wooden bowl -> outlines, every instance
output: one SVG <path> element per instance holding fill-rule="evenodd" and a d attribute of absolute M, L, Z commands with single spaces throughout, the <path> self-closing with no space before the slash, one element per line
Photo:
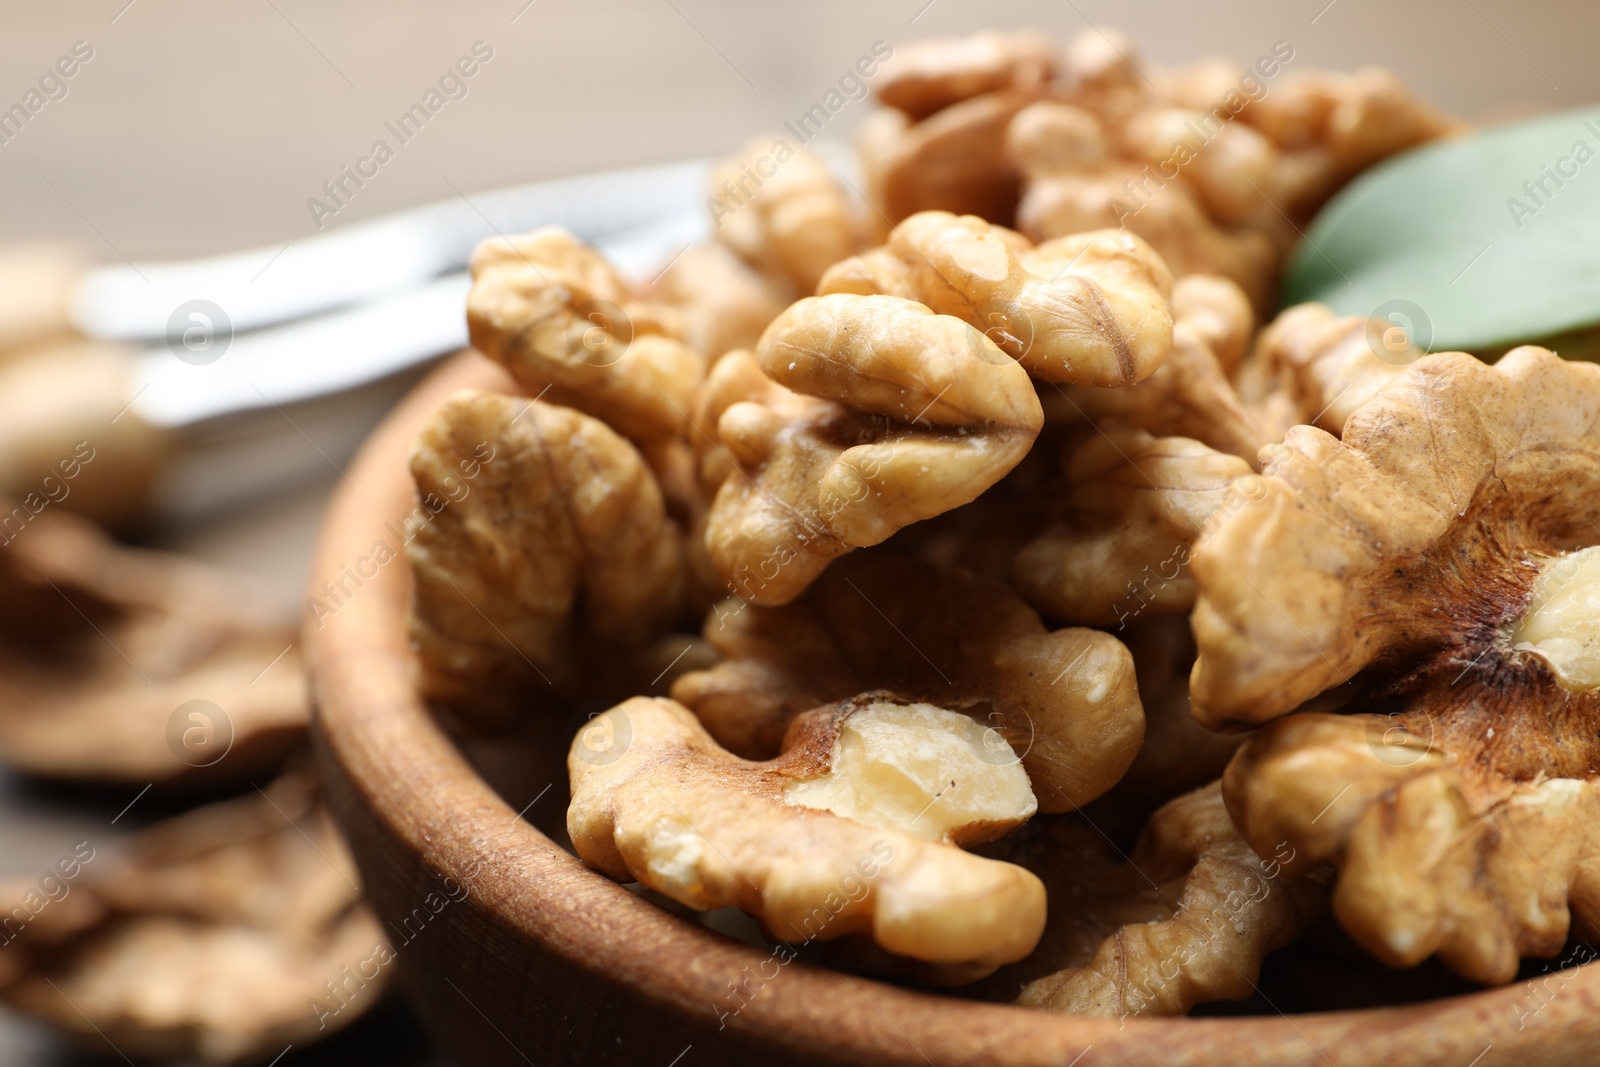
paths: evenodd
<path fill-rule="evenodd" d="M 313 570 L 313 593 L 325 606 L 305 628 L 317 708 L 315 738 L 336 816 L 349 837 L 372 900 L 393 937 L 402 982 L 447 1053 L 459 1064 L 797 1065 L 842 1064 L 959 1067 L 1290 1065 L 1294 1067 L 1488 1067 L 1492 1064 L 1590 1067 L 1600 1061 L 1600 966 L 1467 996 L 1383 1010 L 1263 1017 L 1101 1020 L 940 997 L 795 963 L 779 968 L 769 955 L 663 909 L 590 869 L 528 822 L 486 782 L 433 720 L 413 689 L 405 622 L 410 579 L 404 558 L 374 564 L 377 542 L 397 550 L 400 521 L 413 507 L 406 455 L 419 426 L 452 390 L 469 387 L 515 391 L 500 371 L 478 356 L 454 358 L 419 386 L 367 443 L 330 510 Z M 529 796 L 549 784 L 533 808 L 557 825 L 566 800 L 564 737 L 556 724 L 541 756 L 522 772 Z M 353 572 L 335 606 L 321 584 Z"/>

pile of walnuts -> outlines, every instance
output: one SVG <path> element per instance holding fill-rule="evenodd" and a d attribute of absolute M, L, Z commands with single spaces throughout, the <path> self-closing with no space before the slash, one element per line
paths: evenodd
<path fill-rule="evenodd" d="M 772 940 L 825 963 L 1059 1011 L 1105 1015 L 1180 1014 L 1209 1001 L 1251 999 L 1266 955 L 1299 941 L 1405 968 L 1433 957 L 1466 981 L 1501 983 L 1600 923 L 1600 625 L 1600 368 L 1522 347 L 1489 366 L 1468 355 L 1419 353 L 1387 323 L 1271 302 L 1297 227 L 1344 182 L 1382 157 L 1456 129 L 1384 72 L 1301 72 L 1285 45 L 1249 69 L 1218 60 L 1157 71 L 1114 31 L 1088 30 L 1063 49 L 1036 35 L 991 33 L 902 47 L 884 68 L 860 144 L 864 191 L 782 138 L 763 138 L 715 169 L 714 186 L 741 194 L 718 210 L 716 242 L 681 255 L 651 287 L 639 287 L 559 229 L 485 243 L 475 255 L 468 318 L 475 347 L 514 375 L 524 395 L 459 393 L 434 416 L 410 458 L 419 495 L 451 499 L 411 542 L 418 685 L 461 731 L 498 731 L 532 715 L 572 715 L 570 838 L 585 863 L 693 909 L 742 908 Z"/>

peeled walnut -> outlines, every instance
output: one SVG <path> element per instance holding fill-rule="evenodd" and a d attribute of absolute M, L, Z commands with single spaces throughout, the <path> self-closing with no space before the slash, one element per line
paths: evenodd
<path fill-rule="evenodd" d="M 994 730 L 989 758 L 997 762 L 1022 761 L 1043 811 L 1066 811 L 1096 798 L 1120 778 L 1141 746 L 1143 720 L 1130 657 L 1115 637 L 1089 629 L 1046 630 L 1036 615 L 999 584 L 879 551 L 839 561 L 796 602 L 776 609 L 720 605 L 708 619 L 703 635 L 723 660 L 709 670 L 685 674 L 673 687 L 672 696 L 692 708 L 719 743 L 743 757 L 762 758 L 773 755 L 791 722 L 809 709 L 869 689 L 883 689 L 967 714 Z"/>
<path fill-rule="evenodd" d="M 1254 350 L 1237 370 L 1239 396 L 1271 440 L 1280 440 L 1292 425 L 1311 424 L 1338 435 L 1351 414 L 1384 388 L 1423 354 L 1412 343 L 1405 329 L 1391 321 L 1353 316 L 1338 316 L 1324 304 L 1308 303 L 1286 309 L 1258 336 Z"/>
<path fill-rule="evenodd" d="M 557 700 L 593 674 L 586 658 L 605 649 L 612 660 L 621 650 L 641 648 L 664 631 L 682 606 L 684 557 L 681 533 L 666 513 L 661 491 L 636 449 L 601 422 L 573 410 L 523 398 L 467 391 L 454 395 L 424 428 L 412 450 L 411 467 L 424 517 L 405 547 L 414 575 L 414 601 L 410 632 L 418 653 L 423 693 L 482 723 L 502 721 L 527 706 L 531 694 Z"/>
<path fill-rule="evenodd" d="M 754 138 L 739 153 L 717 163 L 710 178 L 710 201 L 715 238 L 765 275 L 789 285 L 798 296 L 811 293 L 824 269 L 855 250 L 855 225 L 852 209 L 843 189 L 819 157 L 803 148 L 792 148 L 784 138 L 768 135 Z"/>
<path fill-rule="evenodd" d="M 878 100 L 917 121 L 969 98 L 1004 89 L 1034 89 L 1049 82 L 1056 64 L 1054 43 L 1039 33 L 986 31 L 958 37 L 923 40 L 900 47 L 884 66 L 877 87 Z"/>
<path fill-rule="evenodd" d="M 662 274 L 652 292 L 652 298 L 679 311 L 684 342 L 714 361 L 731 350 L 753 347 L 768 324 L 783 310 L 785 303 L 775 288 L 723 245 L 713 244 L 687 248 Z"/>
<path fill-rule="evenodd" d="M 1207 214 L 1191 186 L 1184 182 L 1151 180 L 1142 167 L 1118 157 L 1100 120 L 1092 112 L 1072 104 L 1049 101 L 1036 103 L 1017 114 L 1008 132 L 1007 149 L 1027 177 L 1026 189 L 1017 210 L 1017 228 L 1036 241 L 1094 230 L 1119 227 L 1147 241 L 1176 276 L 1197 273 L 1224 275 L 1238 283 L 1258 308 L 1270 305 L 1278 255 L 1272 239 L 1249 228 L 1225 228 Z"/>
<path fill-rule="evenodd" d="M 1048 390 L 1041 395 L 1050 422 L 1071 424 L 1087 422 L 1092 428 L 1108 421 L 1142 429 L 1158 435 L 1189 437 L 1253 463 L 1260 447 L 1269 440 L 1257 413 L 1242 402 L 1227 374 L 1225 358 L 1236 364 L 1250 333 L 1249 301 L 1235 283 L 1214 275 L 1189 275 L 1174 285 L 1172 347 L 1166 361 L 1146 380 L 1121 389 L 1097 389 L 1078 386 L 1061 387 L 1053 396 Z M 1216 348 L 1223 348 L 1224 358 L 1216 355 Z"/>
<path fill-rule="evenodd" d="M 782 755 L 762 763 L 745 762 L 719 748 L 688 709 L 669 700 L 634 698 L 597 717 L 575 738 L 568 762 L 573 792 L 567 827 L 580 858 L 615 879 L 640 883 L 696 910 L 736 906 L 758 918 L 770 939 L 799 943 L 863 934 L 889 953 L 949 969 L 950 977 L 975 978 L 1031 952 L 1044 924 L 1045 887 L 1021 868 L 971 855 L 954 846 L 991 840 L 1029 818 L 1036 808 L 1026 775 L 1018 765 L 984 759 L 983 730 L 969 718 L 935 707 L 868 693 L 855 700 L 811 712 L 794 722 Z"/>
<path fill-rule="evenodd" d="M 1158 438 L 1138 429 L 1111 428 L 1088 436 L 1066 457 L 1066 493 L 1061 518 L 1017 554 L 1013 566 L 1013 582 L 1029 603 L 1054 618 L 1084 623 L 1119 626 L 1145 612 L 1187 611 L 1196 593 L 1188 567 L 1193 545 L 1219 509 L 1237 508 L 1251 488 L 1236 488 L 1236 480 L 1252 472 L 1246 461 L 1183 437 Z"/>
<path fill-rule="evenodd" d="M 1130 385 L 1147 377 L 1163 362 L 1171 346 L 1171 277 L 1161 259 L 1139 238 L 1109 231 L 1082 234 L 1032 247 L 1020 235 L 977 218 L 930 210 L 911 216 L 894 229 L 885 248 L 835 265 L 819 283 L 818 293 L 884 294 L 910 298 L 971 324 L 1039 379 L 1102 387 Z"/>
<path fill-rule="evenodd" d="M 1278 206 L 1285 202 L 1291 171 L 1274 141 L 1241 121 L 1220 122 L 1210 110 L 1154 106 L 1135 115 L 1120 133 L 1124 148 L 1135 161 L 1147 164 L 1165 178 L 1169 170 L 1194 190 L 1208 216 L 1225 226 L 1249 226 L 1272 238 L 1277 246 L 1286 249 L 1296 235 Z"/>
<path fill-rule="evenodd" d="M 1152 816 L 1132 853 L 1123 859 L 1094 827 L 1067 820 L 1037 820 L 986 852 L 1022 865 L 1040 875 L 1049 889 L 1049 920 L 1037 951 L 1023 963 L 1002 970 L 984 984 L 984 993 L 1028 1006 L 1072 1014 L 1108 1017 L 1183 1015 L 1198 1003 L 1248 999 L 1255 991 L 1261 963 L 1269 953 L 1288 944 L 1325 912 L 1327 891 L 1316 879 L 1286 873 L 1294 851 L 1285 847 L 1260 859 L 1234 830 L 1215 782 L 1166 804 Z"/>
<path fill-rule="evenodd" d="M 164 554 L 121 547 L 85 521 L 46 507 L 27 521 L 0 549 L 0 601 L 8 606 L 0 621 L 0 757 L 18 770 L 54 778 L 133 783 L 211 784 L 244 780 L 277 767 L 286 755 L 303 744 L 309 715 L 303 670 L 291 620 L 265 604 L 265 594 L 244 583 Z"/>
<path fill-rule="evenodd" d="M 1026 455 L 1042 423 L 1042 411 L 1025 370 L 966 324 L 903 298 L 841 294 L 803 299 L 778 317 L 763 337 L 757 354 L 763 374 L 787 390 L 727 406 L 718 419 L 719 443 L 740 469 L 722 480 L 705 532 L 711 559 L 736 594 L 755 604 L 779 604 L 794 599 L 836 556 L 883 541 L 902 527 L 970 502 Z"/>
<path fill-rule="evenodd" d="M 467 316 L 472 346 L 502 364 L 529 392 L 601 419 L 629 438 L 643 442 L 684 434 L 695 391 L 705 372 L 706 358 L 667 334 L 661 308 L 635 301 L 626 282 L 599 253 L 558 227 L 548 227 L 520 237 L 486 239 L 472 254 L 473 287 L 468 297 Z"/>
<path fill-rule="evenodd" d="M 314 782 L 299 774 L 281 779 L 262 793 L 203 807 L 140 832 L 123 858 L 104 856 L 87 842 L 78 847 L 51 897 L 23 924 L 8 919 L 8 942 L 0 960 L 0 999 L 14 1009 L 46 1021 L 103 1053 L 106 1040 L 128 1057 L 197 1059 L 214 1065 L 267 1061 L 290 1045 L 308 1044 L 353 1021 L 379 1001 L 392 973 L 395 955 L 379 922 L 361 900 L 355 867 L 322 805 Z"/>
<path fill-rule="evenodd" d="M 1349 715 L 1292 715 L 1261 730 L 1239 753 L 1225 780 L 1229 806 L 1247 839 L 1259 850 L 1287 840 L 1306 864 L 1331 862 L 1341 868 L 1334 909 L 1350 935 L 1385 962 L 1410 966 L 1434 953 L 1462 975 L 1485 983 L 1511 980 L 1521 956 L 1558 954 L 1574 917 L 1600 921 L 1600 885 L 1592 859 L 1600 758 L 1600 673 L 1592 670 L 1595 545 L 1600 535 L 1600 369 L 1525 346 L 1490 367 L 1460 352 L 1423 357 L 1349 417 L 1342 441 L 1313 426 L 1297 426 L 1267 458 L 1262 494 L 1223 520 L 1196 548 L 1191 565 L 1200 593 L 1193 620 L 1199 652 L 1191 683 L 1195 715 L 1214 727 L 1242 727 L 1270 722 L 1327 690 Z"/>
<path fill-rule="evenodd" d="M 890 226 L 917 212 L 933 210 L 975 215 L 1001 225 L 1013 222 L 1021 187 L 1021 174 L 1005 150 L 1006 132 L 1015 114 L 1041 96 L 1040 88 L 1012 88 L 981 94 L 952 104 L 917 122 L 898 110 L 884 109 L 866 117 L 857 132 L 857 146 L 871 206 Z"/>

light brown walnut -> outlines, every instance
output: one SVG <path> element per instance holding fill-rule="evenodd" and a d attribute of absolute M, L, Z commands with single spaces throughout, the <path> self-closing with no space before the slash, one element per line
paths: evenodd
<path fill-rule="evenodd" d="M 844 189 L 820 158 L 803 147 L 796 148 L 774 134 L 753 138 L 739 153 L 719 161 L 712 169 L 709 192 L 715 238 L 756 269 L 800 297 L 812 292 L 824 269 L 855 251 L 857 225 Z"/>
<path fill-rule="evenodd" d="M 1108 133 L 1094 113 L 1070 103 L 1043 100 L 1017 113 L 1007 134 L 1007 150 L 1026 176 L 1026 187 L 1017 211 L 1017 228 L 1036 241 L 1118 226 L 1148 242 L 1176 276 L 1197 273 L 1224 275 L 1238 283 L 1258 308 L 1270 305 L 1279 254 L 1272 238 L 1251 228 L 1225 226 L 1208 215 L 1193 185 L 1149 176 L 1143 165 L 1117 155 Z"/>
<path fill-rule="evenodd" d="M 1049 83 L 1056 65 L 1056 47 L 1046 36 L 1030 31 L 1011 32 L 985 31 L 958 37 L 921 40 L 898 48 L 892 58 L 885 63 L 877 83 L 878 100 L 905 113 L 915 122 L 969 98 L 1005 89 L 1034 89 Z"/>
<path fill-rule="evenodd" d="M 731 350 L 754 347 L 764 329 L 787 306 L 777 287 L 763 278 L 724 245 L 712 244 L 690 247 L 669 264 L 652 289 L 650 298 L 678 311 L 684 343 L 714 362 Z"/>
<path fill-rule="evenodd" d="M 1592 670 L 1600 503 L 1600 369 L 1530 347 L 1513 350 L 1492 367 L 1460 352 L 1423 357 L 1349 417 L 1342 438 L 1302 425 L 1264 456 L 1263 492 L 1217 525 L 1196 547 L 1191 567 L 1200 593 L 1192 620 L 1200 653 L 1191 680 L 1194 712 L 1214 728 L 1268 725 L 1247 743 L 1224 778 L 1229 805 L 1244 834 L 1259 849 L 1287 840 L 1307 863 L 1332 862 L 1341 869 L 1333 906 L 1347 932 L 1381 960 L 1404 967 L 1434 954 L 1458 973 L 1481 982 L 1508 982 L 1522 957 L 1558 954 L 1574 920 L 1600 920 L 1600 882 L 1592 858 L 1600 758 L 1600 673 Z M 1320 703 L 1346 713 L 1284 715 L 1323 693 Z"/>
<path fill-rule="evenodd" d="M 867 689 L 882 689 L 967 714 L 992 730 L 990 759 L 1026 767 L 1042 811 L 1064 811 L 1086 803 L 1112 787 L 1133 760 L 1143 738 L 1143 719 L 1130 656 L 1116 637 L 1090 629 L 1051 630 L 1003 585 L 892 554 L 860 553 L 836 564 L 798 601 L 776 609 L 720 604 L 708 618 L 703 635 L 723 659 L 708 671 L 687 673 L 673 686 L 672 696 L 692 708 L 714 737 L 733 752 L 752 758 L 772 756 L 792 720 L 809 709 Z"/>
<path fill-rule="evenodd" d="M 1014 88 L 985 93 L 951 105 L 916 123 L 897 109 L 881 109 L 863 121 L 857 135 L 857 148 L 867 186 L 866 195 L 881 223 L 888 227 L 918 212 L 933 210 L 975 215 L 997 224 L 1010 225 L 1015 217 L 1021 185 L 1021 173 L 1006 151 L 1007 129 L 1018 112 L 1039 98 L 1042 90 Z"/>
<path fill-rule="evenodd" d="M 1404 327 L 1393 322 L 1356 316 L 1339 316 L 1323 304 L 1310 303 L 1288 308 L 1260 332 L 1253 350 L 1237 370 L 1237 388 L 1241 398 L 1270 440 L 1277 441 L 1294 426 L 1309 423 L 1338 436 L 1351 414 L 1384 388 L 1425 353 L 1414 346 Z"/>
<path fill-rule="evenodd" d="M 1219 510 L 1236 509 L 1251 489 L 1238 487 L 1235 480 L 1252 473 L 1248 462 L 1184 437 L 1157 438 L 1138 428 L 1110 428 L 1085 437 L 1065 458 L 1066 490 L 1060 519 L 1018 553 L 1013 564 L 1013 582 L 1028 602 L 1052 618 L 1079 623 L 1117 626 L 1144 613 L 1187 611 L 1194 601 L 1195 588 L 1189 565 L 1193 545 Z"/>
<path fill-rule="evenodd" d="M 474 252 L 467 316 L 472 346 L 501 364 L 531 393 L 599 418 L 630 439 L 645 442 L 684 435 L 696 390 L 706 371 L 707 358 L 668 334 L 678 318 L 669 309 L 636 300 L 629 286 L 601 254 L 558 227 L 548 227 L 523 236 L 485 240 Z"/>
<path fill-rule="evenodd" d="M 1123 424 L 1158 435 L 1189 437 L 1253 463 L 1260 448 L 1270 440 L 1258 416 L 1238 395 L 1213 345 L 1221 346 L 1235 361 L 1249 334 L 1249 303 L 1237 285 L 1218 276 L 1188 275 L 1174 287 L 1174 310 L 1177 316 L 1172 335 L 1172 349 L 1165 362 L 1146 380 L 1122 389 L 1099 389 L 1071 386 L 1041 391 L 1049 422 L 1060 424 Z"/>
<path fill-rule="evenodd" d="M 127 1056 L 226 1064 L 265 1063 L 289 1044 L 307 1044 L 349 1024 L 381 1001 L 396 959 L 381 924 L 361 899 L 356 868 L 320 800 L 315 782 L 300 773 L 280 779 L 262 792 L 200 808 L 141 831 L 124 854 L 114 858 L 85 841 L 57 865 L 65 894 L 45 902 L 20 931 L 15 920 L 0 968 L 0 1001 L 58 1028 L 98 1051 L 108 1041 Z M 17 892 L 38 895 L 36 886 L 17 886 Z"/>
<path fill-rule="evenodd" d="M 978 329 L 1039 379 L 1101 387 L 1130 385 L 1149 377 L 1166 357 L 1172 342 L 1171 275 L 1149 246 L 1134 236 L 1110 231 L 1081 234 L 1032 247 L 1022 236 L 974 217 L 933 211 L 915 214 L 894 228 L 884 249 L 836 265 L 821 281 L 818 292 L 907 294 L 941 314 L 954 315 Z"/>
<path fill-rule="evenodd" d="M 411 635 L 418 654 L 423 692 L 477 722 L 499 721 L 525 708 L 531 694 L 557 698 L 588 678 L 584 652 L 596 641 L 614 649 L 640 648 L 666 630 L 680 609 L 685 584 L 682 535 L 666 513 L 660 487 L 635 448 L 601 422 L 578 412 L 526 398 L 467 391 L 455 395 L 435 414 L 412 448 L 411 467 L 424 517 L 405 547 L 415 577 Z"/>
<path fill-rule="evenodd" d="M 1296 856 L 1290 848 L 1260 859 L 1232 827 L 1216 782 L 1167 803 L 1152 815 L 1132 853 L 1123 858 L 1093 826 L 1067 819 L 1039 819 L 984 852 L 1022 865 L 1038 874 L 1049 888 L 1049 920 L 1037 951 L 1024 962 L 999 971 L 980 987 L 982 994 L 1045 1010 L 1100 1017 L 1184 1015 L 1198 1003 L 1247 999 L 1254 995 L 1262 961 L 1269 953 L 1290 943 L 1326 912 L 1327 889 L 1314 877 L 1287 874 L 1285 865 Z"/>
<path fill-rule="evenodd" d="M 1042 424 L 1043 414 L 1025 370 L 964 322 L 896 297 L 838 294 L 801 300 L 779 317 L 762 337 L 757 355 L 762 373 L 787 391 L 729 405 L 720 413 L 717 436 L 739 469 L 723 478 L 705 531 L 711 559 L 736 594 L 753 603 L 776 604 L 793 600 L 834 559 L 855 548 L 878 544 L 903 527 L 971 501 L 1018 463 L 1028 451 Z"/>
<path fill-rule="evenodd" d="M 573 791 L 566 824 L 577 853 L 585 862 L 619 881 L 636 881 L 694 910 L 736 906 L 757 918 L 770 938 L 792 944 L 862 935 L 892 954 L 946 969 L 949 979 L 971 980 L 1029 954 L 1044 924 L 1045 889 L 1034 876 L 1016 866 L 971 855 L 955 846 L 991 840 L 1031 817 L 1036 807 L 1022 768 L 985 759 L 981 728 L 966 717 L 926 704 L 906 704 L 886 695 L 867 695 L 812 712 L 795 720 L 783 754 L 762 763 L 743 760 L 719 747 L 689 710 L 670 700 L 634 698 L 591 720 L 575 739 L 567 762 Z"/>

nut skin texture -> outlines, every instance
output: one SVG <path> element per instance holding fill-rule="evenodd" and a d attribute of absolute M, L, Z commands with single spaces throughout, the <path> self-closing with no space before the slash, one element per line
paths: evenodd
<path fill-rule="evenodd" d="M 1171 275 L 1155 252 L 1138 237 L 1109 231 L 1077 235 L 1031 248 L 1021 236 L 975 217 L 928 210 L 906 219 L 889 235 L 886 252 L 903 265 L 903 273 L 887 266 L 882 251 L 836 265 L 819 285 L 819 292 L 864 292 L 877 282 L 888 295 L 910 295 L 935 311 L 965 320 L 1020 362 L 1032 376 L 1048 381 L 1105 387 L 1130 385 L 1146 378 L 1164 361 L 1172 345 Z"/>
<path fill-rule="evenodd" d="M 1227 365 L 1217 353 L 1219 348 L 1236 363 L 1249 334 L 1249 302 L 1235 283 L 1217 276 L 1189 274 L 1174 287 L 1174 310 L 1178 318 L 1172 330 L 1172 349 L 1165 362 L 1147 379 L 1128 388 L 1107 390 L 1070 386 L 1041 394 L 1051 423 L 1087 423 L 1094 427 L 1111 421 L 1142 429 L 1156 435 L 1189 437 L 1253 463 L 1261 447 L 1269 441 L 1257 414 L 1242 401 L 1227 375 Z"/>
<path fill-rule="evenodd" d="M 520 237 L 487 239 L 472 253 L 473 283 L 466 310 L 472 346 L 502 365 L 531 393 L 602 419 L 625 436 L 640 443 L 683 436 L 694 396 L 707 367 L 705 357 L 664 332 L 671 318 L 661 308 L 635 301 L 625 281 L 598 252 L 557 227 L 548 227 Z"/>
<path fill-rule="evenodd" d="M 666 514 L 660 488 L 635 448 L 601 422 L 575 411 L 518 397 L 465 391 L 449 399 L 419 435 L 410 459 L 420 501 L 433 518 L 419 525 L 406 550 L 415 578 L 411 630 L 426 695 L 484 723 L 502 719 L 524 704 L 529 690 L 557 696 L 577 682 L 579 653 L 596 641 L 612 648 L 639 648 L 664 631 L 679 610 L 685 582 L 682 536 Z"/>
<path fill-rule="evenodd" d="M 900 47 L 884 66 L 877 87 L 878 100 L 917 121 L 969 98 L 1005 89 L 1034 89 L 1049 82 L 1056 67 L 1056 47 L 1048 38 L 1038 33 L 986 31 L 963 36 L 919 41 Z"/>
<path fill-rule="evenodd" d="M 920 304 L 894 297 L 841 294 L 803 299 L 783 313 L 764 334 L 756 356 L 765 376 L 792 393 L 729 405 L 718 419 L 718 436 L 741 470 L 721 481 L 705 533 L 712 561 L 737 595 L 755 604 L 782 604 L 798 596 L 835 557 L 883 541 L 901 528 L 972 501 L 1025 457 L 1044 420 L 1036 395 L 1023 369 L 961 321 L 934 313 Z"/>
<path fill-rule="evenodd" d="M 785 137 L 767 135 L 755 137 L 741 151 L 716 163 L 709 186 L 715 239 L 763 274 L 797 295 L 809 294 L 827 267 L 854 252 L 856 223 L 843 189 L 819 157 L 804 148 L 792 148 Z"/>
<path fill-rule="evenodd" d="M 1219 523 L 1198 545 L 1191 565 L 1200 593 L 1193 619 L 1199 654 L 1190 683 L 1196 716 L 1216 728 L 1267 724 L 1241 750 L 1224 779 L 1228 805 L 1246 838 L 1258 849 L 1286 840 L 1309 863 L 1332 862 L 1341 870 L 1333 905 L 1347 932 L 1381 960 L 1409 966 L 1432 954 L 1463 976 L 1485 983 L 1511 980 L 1520 956 L 1558 954 L 1572 920 L 1600 920 L 1592 851 L 1600 761 L 1600 696 L 1563 690 L 1545 659 L 1514 647 L 1512 636 L 1531 599 L 1541 561 L 1600 541 L 1600 369 L 1530 347 L 1513 350 L 1492 367 L 1459 352 L 1423 357 L 1348 419 L 1342 441 L 1304 425 L 1265 455 L 1264 493 Z M 1281 715 L 1349 680 L 1331 696 L 1348 713 Z"/>
<path fill-rule="evenodd" d="M 670 700 L 634 697 L 591 722 L 615 745 L 599 757 L 580 731 L 568 761 L 573 791 L 567 826 L 580 859 L 619 881 L 638 881 L 698 910 L 734 905 L 759 918 L 770 937 L 795 942 L 864 934 L 890 953 L 931 964 L 960 967 L 975 977 L 1031 952 L 1044 925 L 1045 889 L 1038 879 L 1019 867 L 971 855 L 953 846 L 783 802 L 784 786 L 828 773 L 831 748 L 850 705 L 820 710 L 796 722 L 784 755 L 763 763 L 748 762 L 721 750 L 688 709 Z M 857 896 L 851 886 L 871 887 Z"/>
<path fill-rule="evenodd" d="M 1262 330 L 1252 351 L 1236 371 L 1236 383 L 1240 398 L 1269 441 L 1280 441 L 1293 425 L 1311 424 L 1338 436 L 1350 415 L 1391 383 L 1410 365 L 1422 356 L 1401 327 L 1387 320 L 1337 315 L 1325 305 L 1310 303 L 1288 308 Z"/>
<path fill-rule="evenodd" d="M 1002 585 L 885 552 L 873 552 L 840 561 L 797 602 L 778 608 L 719 606 L 708 618 L 703 636 L 723 658 L 713 669 L 686 674 L 673 685 L 672 696 L 692 708 L 714 737 L 731 751 L 750 758 L 771 757 L 790 723 L 808 709 L 868 689 L 881 689 L 964 713 L 997 730 L 1020 756 L 1043 812 L 1069 811 L 1099 796 L 1119 780 L 1139 750 L 1145 731 L 1131 656 L 1115 637 L 1089 629 L 1050 630 Z"/>
<path fill-rule="evenodd" d="M 1064 508 L 1060 520 L 1019 551 L 1012 566 L 1013 583 L 1028 602 L 1050 617 L 1086 624 L 1119 625 L 1142 614 L 1187 611 L 1195 601 L 1195 586 L 1188 569 L 1193 546 L 1215 514 L 1241 493 L 1238 480 L 1252 473 L 1248 462 L 1184 437 L 1158 438 L 1138 429 L 1110 428 L 1087 438 L 1067 457 Z"/>
<path fill-rule="evenodd" d="M 297 771 L 245 796 L 196 809 L 140 831 L 115 859 L 101 849 L 73 853 L 80 860 L 68 894 L 52 901 L 20 930 L 14 928 L 0 967 L 0 1001 L 88 1042 L 108 1041 L 129 1057 L 215 1064 L 266 1063 L 287 1044 L 306 1045 L 354 1021 L 382 999 L 395 959 L 381 924 L 360 898 L 359 875 L 311 779 Z M 365 965 L 360 995 L 332 999 L 323 985 Z M 19 901 L 38 886 L 15 886 L 6 896 Z"/>
<path fill-rule="evenodd" d="M 1184 1015 L 1198 1003 L 1248 999 L 1255 991 L 1261 963 L 1269 953 L 1290 943 L 1326 912 L 1327 889 L 1315 879 L 1285 873 L 1286 849 L 1278 856 L 1258 857 L 1232 826 L 1215 781 L 1166 804 L 1154 813 L 1127 859 L 1109 849 L 1103 836 L 1090 826 L 1072 821 L 1039 819 L 984 852 L 1020 864 L 1040 875 L 1050 889 L 1050 919 L 1038 950 L 1026 962 L 1002 970 L 984 983 L 980 993 L 1045 1010 L 1100 1017 Z"/>

